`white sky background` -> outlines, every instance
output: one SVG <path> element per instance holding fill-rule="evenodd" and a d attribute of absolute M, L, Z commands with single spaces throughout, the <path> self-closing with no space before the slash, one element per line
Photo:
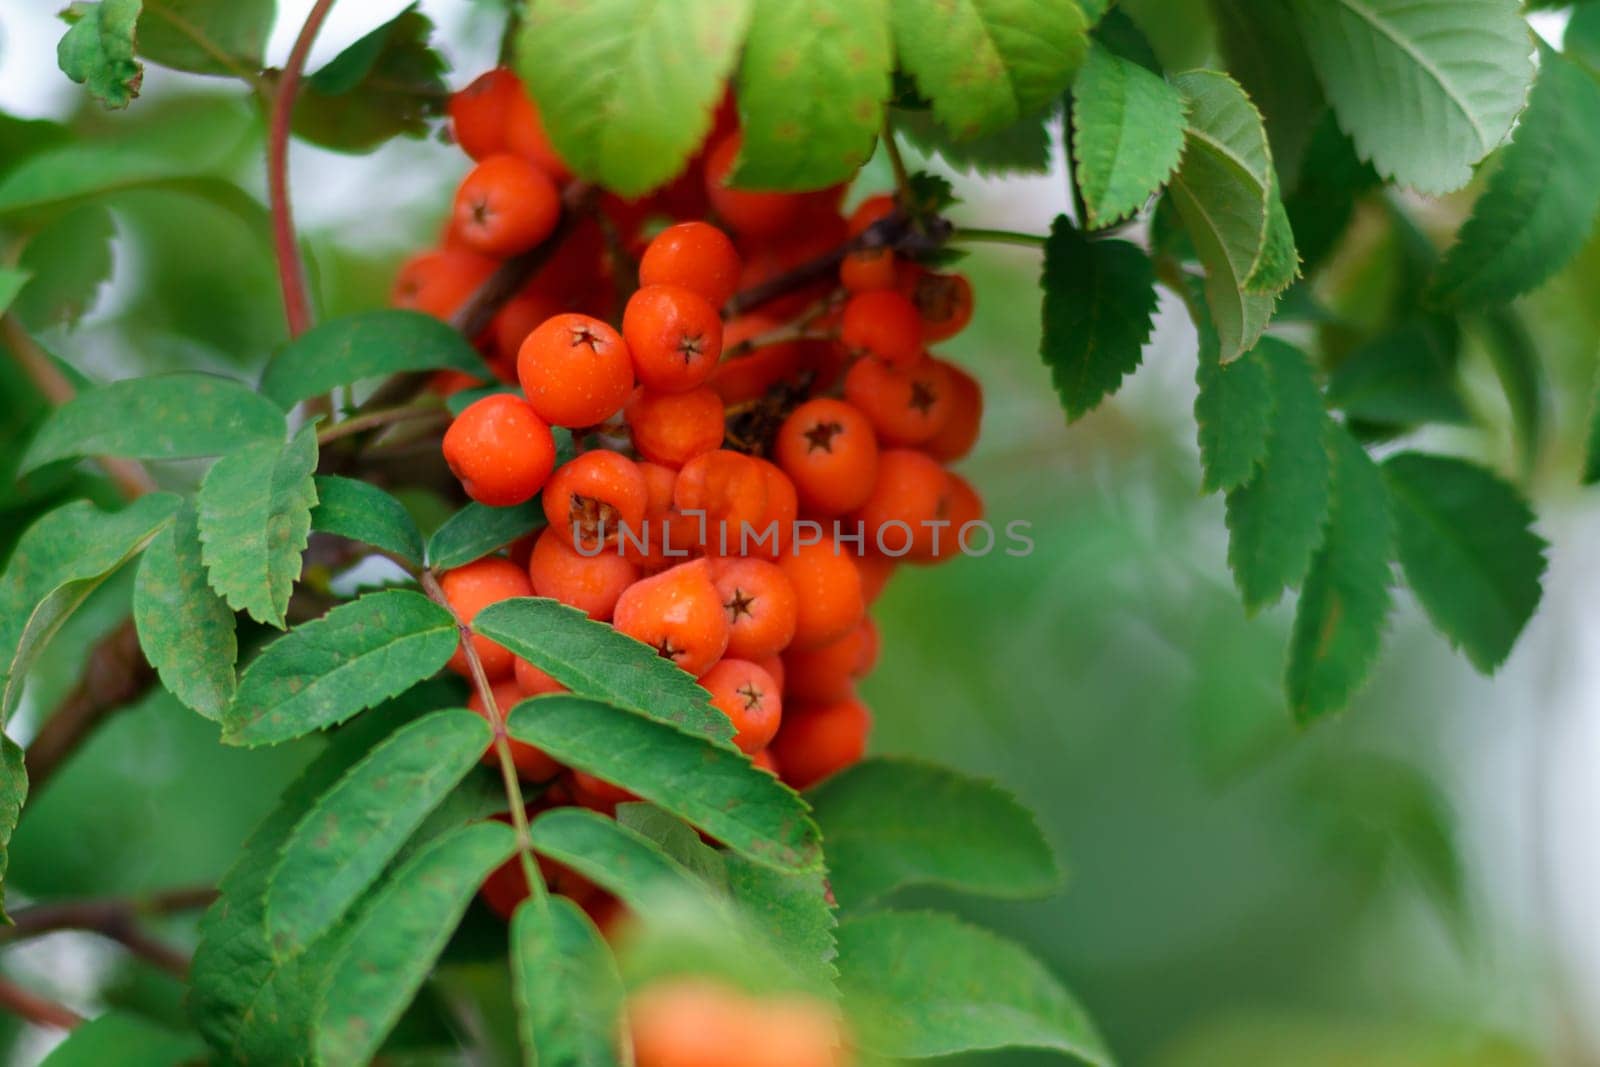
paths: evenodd
<path fill-rule="evenodd" d="M 1484 915 L 1498 921 L 1510 957 L 1521 942 L 1542 940 L 1559 950 L 1560 964 L 1578 983 L 1577 1017 L 1594 1021 L 1590 1041 L 1600 1045 L 1600 928 L 1593 902 L 1600 898 L 1600 846 L 1593 829 L 1600 821 L 1600 634 L 1595 605 L 1600 587 L 1600 508 L 1593 493 L 1544 510 L 1540 529 L 1553 545 L 1544 605 L 1507 666 L 1494 681 L 1478 678 L 1460 658 L 1441 670 L 1440 700 L 1456 702 L 1459 727 L 1446 760 L 1466 858 Z M 292 156 L 298 221 L 309 228 L 333 227 L 343 240 L 383 243 L 369 222 L 351 224 L 357 202 L 366 221 L 430 195 L 442 178 L 428 167 L 406 167 L 407 147 L 375 157 L 340 156 L 297 145 Z M 0 0 L 0 110 L 27 117 L 58 117 L 74 107 L 81 91 L 57 71 L 54 51 L 63 26 L 54 16 L 65 0 Z M 1164 306 L 1154 345 L 1117 402 L 1175 419 L 1186 419 L 1192 403 L 1192 331 L 1181 315 Z M 1045 177 L 964 182 L 965 214 L 990 226 L 1036 231 L 1066 204 L 1060 173 Z M 453 85 L 491 64 L 495 46 L 492 11 L 464 0 L 429 0 L 422 5 L 453 50 Z M 312 69 L 406 5 L 405 0 L 348 0 L 335 6 L 312 54 Z M 312 0 L 279 0 L 280 20 L 268 50 L 269 63 L 282 64 Z M 1483 1005 L 1485 1020 L 1514 1015 L 1530 993 L 1507 992 L 1505 1003 Z M 1532 855 L 1542 838 L 1552 891 L 1540 893 Z M 1535 22 L 1542 35 L 1558 40 L 1563 17 L 1542 14 Z M 46 952 L 35 973 L 60 976 L 67 961 Z M 171 75 L 151 67 L 146 81 L 152 93 Z M 1534 779 L 1545 779 L 1543 799 Z M 1431 670 L 1443 655 L 1429 655 Z"/>

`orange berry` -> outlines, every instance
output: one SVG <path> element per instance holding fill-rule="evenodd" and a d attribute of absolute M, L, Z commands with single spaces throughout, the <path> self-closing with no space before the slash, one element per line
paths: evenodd
<path fill-rule="evenodd" d="M 503 920 L 509 922 L 518 906 L 531 894 L 519 858 L 513 857 L 490 874 L 480 891 L 486 905 Z M 549 890 L 583 904 L 600 892 L 598 888 L 575 870 L 541 855 L 536 857 L 538 867 Z M 495 816 L 498 821 L 507 822 L 507 817 Z"/>
<path fill-rule="evenodd" d="M 448 320 L 496 270 L 497 261 L 467 249 L 446 249 L 419 254 L 411 258 L 402 266 L 391 292 L 390 302 L 392 306 L 424 312 L 442 320 Z"/>
<path fill-rule="evenodd" d="M 519 92 L 508 103 L 505 119 L 504 142 L 507 151 L 535 165 L 554 182 L 565 182 L 571 175 L 570 169 L 557 152 L 549 138 L 537 106 L 529 94 L 524 90 Z"/>
<path fill-rule="evenodd" d="M 721 308 L 732 296 L 736 290 L 742 265 L 740 257 L 731 240 L 719 229 L 704 222 L 692 221 L 675 224 L 665 229 L 650 242 L 639 263 L 639 280 L 642 287 L 663 284 L 682 286 L 699 294 L 715 308 Z"/>
<path fill-rule="evenodd" d="M 674 486 L 674 509 L 685 516 L 686 533 L 708 551 L 739 553 L 742 535 L 748 530 L 750 538 L 759 534 L 768 509 L 768 476 L 759 462 L 740 453 L 720 449 L 695 455 L 680 470 Z M 703 516 L 686 514 L 703 511 Z"/>
<path fill-rule="evenodd" d="M 735 189 L 725 183 L 741 147 L 741 135 L 736 131 L 721 139 L 707 154 L 705 166 L 705 189 L 716 215 L 742 237 L 759 239 L 773 237 L 793 227 L 802 216 L 806 205 L 805 198 L 792 194 Z"/>
<path fill-rule="evenodd" d="M 833 703 L 791 706 L 772 746 L 785 781 L 797 789 L 804 789 L 858 762 L 864 756 L 872 722 L 871 712 L 857 698 L 850 696 Z"/>
<path fill-rule="evenodd" d="M 680 467 L 694 456 L 719 448 L 723 442 L 725 429 L 723 402 L 711 388 L 701 387 L 682 393 L 659 393 L 644 389 L 637 391 L 624 412 L 635 448 L 647 460 L 669 467 Z"/>
<path fill-rule="evenodd" d="M 915 306 L 904 296 L 892 290 L 885 289 L 857 293 L 845 304 L 840 321 L 840 342 L 855 356 L 875 356 L 890 366 L 904 368 L 912 366 L 923 358 L 922 323 Z"/>
<path fill-rule="evenodd" d="M 894 289 L 897 280 L 896 257 L 890 248 L 870 248 L 850 251 L 840 260 L 840 284 L 851 293 L 861 293 Z"/>
<path fill-rule="evenodd" d="M 525 251 L 543 242 L 555 229 L 561 210 L 559 192 L 546 174 L 526 160 L 507 154 L 489 156 L 477 164 L 462 182 L 456 194 L 453 214 L 456 233 L 471 247 L 486 254 L 504 257 Z"/>
<path fill-rule="evenodd" d="M 746 660 L 756 661 L 779 652 L 789 645 L 794 636 L 798 607 L 795 591 L 780 567 L 766 560 L 750 558 L 733 558 L 714 562 L 712 570 L 713 579 L 730 624 L 730 634 L 727 655 Z"/>
<path fill-rule="evenodd" d="M 531 596 L 532 588 L 527 573 L 508 559 L 490 556 L 445 572 L 438 580 L 449 605 L 462 622 L 469 624 L 482 608 L 506 599 Z M 471 640 L 485 673 L 492 683 L 512 674 L 514 657 L 510 651 L 480 635 L 474 635 Z M 458 648 L 447 665 L 457 673 L 470 677 L 471 673 L 464 650 Z"/>
<path fill-rule="evenodd" d="M 759 769 L 763 770 L 775 777 L 781 777 L 781 771 L 776 759 L 769 746 L 752 756 L 752 764 Z"/>
<path fill-rule="evenodd" d="M 776 384 L 793 378 L 800 370 L 809 346 L 805 342 L 789 341 L 759 347 L 739 356 L 720 361 L 706 383 L 716 391 L 726 404 L 735 404 L 758 399 Z M 723 344 L 725 351 L 750 338 L 766 333 L 783 325 L 781 319 L 763 314 L 751 314 L 730 320 L 724 327 Z"/>
<path fill-rule="evenodd" d="M 621 787 L 590 774 L 575 769 L 571 771 L 570 781 L 574 802 L 580 806 L 609 815 L 614 815 L 617 804 L 640 800 L 638 796 Z"/>
<path fill-rule="evenodd" d="M 778 653 L 762 657 L 757 657 L 750 660 L 767 672 L 777 686 L 780 692 L 784 691 L 785 676 L 786 674 L 782 658 Z"/>
<path fill-rule="evenodd" d="M 872 552 L 868 552 L 854 557 L 860 573 L 864 600 L 869 606 L 878 599 L 898 565 L 895 559 Z"/>
<path fill-rule="evenodd" d="M 914 262 L 900 266 L 896 289 L 910 299 L 918 312 L 924 343 L 933 343 L 956 335 L 969 323 L 973 312 L 973 292 L 970 284 L 964 276 L 956 274 L 941 274 L 929 271 Z"/>
<path fill-rule="evenodd" d="M 848 219 L 848 232 L 851 237 L 859 236 L 874 224 L 892 214 L 896 209 L 896 201 L 892 194 L 876 194 L 866 198 L 853 210 Z"/>
<path fill-rule="evenodd" d="M 521 657 L 516 657 L 514 661 L 514 673 L 517 684 L 525 699 L 547 694 L 568 692 L 567 688 L 541 669 Z"/>
<path fill-rule="evenodd" d="M 487 505 L 501 507 L 524 503 L 540 491 L 554 468 L 557 450 L 549 427 L 522 398 L 498 393 L 473 402 L 454 419 L 443 438 L 443 454 L 449 468 L 459 478 L 469 497 Z"/>
<path fill-rule="evenodd" d="M 535 595 L 552 598 L 584 612 L 593 620 L 608 621 L 618 598 L 625 589 L 638 579 L 638 568 L 617 552 L 605 551 L 589 556 L 579 554 L 556 530 L 547 527 L 539 537 L 529 561 L 529 572 Z"/>
<path fill-rule="evenodd" d="M 799 510 L 797 490 L 792 480 L 777 465 L 759 457 L 751 457 L 765 476 L 767 504 L 747 543 L 739 546 L 740 550 L 775 558 L 787 549 L 791 541 Z"/>
<path fill-rule="evenodd" d="M 624 311 L 622 333 L 634 363 L 636 379 L 648 388 L 661 392 L 683 392 L 701 385 L 716 367 L 722 353 L 722 323 L 716 308 L 700 294 L 681 286 L 664 284 L 641 287 L 629 300 Z"/>
<path fill-rule="evenodd" d="M 783 656 L 786 698 L 797 703 L 827 703 L 842 700 L 850 695 L 855 681 L 865 676 L 875 664 L 877 652 L 877 630 L 869 617 L 864 617 L 859 624 L 843 636 L 825 645 L 810 649 L 789 651 Z"/>
<path fill-rule="evenodd" d="M 649 488 L 637 465 L 622 454 L 605 450 L 595 450 L 581 454 L 557 470 L 548 483 L 542 498 L 543 509 L 550 527 L 565 541 L 586 553 L 595 554 L 600 545 L 616 545 L 623 527 L 638 532 L 644 518 Z"/>
<path fill-rule="evenodd" d="M 730 629 L 725 610 L 710 577 L 709 564 L 703 558 L 674 566 L 652 577 L 642 579 L 624 591 L 615 608 L 613 623 L 616 629 L 651 646 L 689 673 L 697 676 L 711 667 L 726 651 Z"/>
<path fill-rule="evenodd" d="M 559 302 L 541 293 L 532 291 L 530 287 L 508 301 L 495 316 L 490 325 L 497 360 L 509 363 L 514 373 L 519 352 L 524 341 L 540 324 L 562 311 Z"/>
<path fill-rule="evenodd" d="M 846 402 L 830 398 L 816 398 L 798 406 L 780 427 L 773 447 L 777 462 L 792 480 L 805 510 L 822 515 L 840 515 L 858 508 L 870 494 L 877 470 L 878 446 L 873 426 L 862 412 Z"/>
<path fill-rule="evenodd" d="M 637 1067 L 843 1067 L 847 1062 L 838 1020 L 825 1004 L 802 997 L 754 998 L 731 988 L 703 980 L 675 978 L 660 981 L 632 997 L 628 1007 L 628 1023 Z"/>
<path fill-rule="evenodd" d="M 984 515 L 984 506 L 981 497 L 967 480 L 954 472 L 947 472 L 948 490 L 947 515 L 951 524 L 943 531 L 936 551 L 930 549 L 924 560 L 934 562 L 942 561 L 961 553 L 961 530 L 969 524 L 980 522 Z M 988 543 L 977 534 L 978 539 L 974 542 L 979 545 Z"/>
<path fill-rule="evenodd" d="M 464 88 L 451 95 L 447 107 L 454 139 L 467 155 L 477 160 L 506 151 L 505 127 L 507 115 L 515 99 L 524 93 L 520 82 L 513 72 L 505 68 L 497 68 L 484 73 Z"/>
<path fill-rule="evenodd" d="M 779 559 L 779 566 L 792 585 L 797 599 L 796 628 L 791 647 L 804 649 L 820 646 L 843 636 L 859 622 L 865 612 L 865 604 L 862 596 L 860 574 L 852 558 L 831 538 L 825 537 L 820 543 L 803 545 L 797 544 Z"/>
<path fill-rule="evenodd" d="M 555 778 L 562 767 L 539 748 L 515 739 L 509 739 L 512 760 L 520 777 L 526 781 L 543 782 Z M 525 699 L 522 689 L 514 679 L 493 684 L 492 691 L 496 704 L 503 721 L 515 705 Z M 467 708 L 488 721 L 488 712 L 480 694 L 474 692 L 468 699 Z M 498 767 L 498 754 L 492 740 L 480 760 L 485 766 Z"/>
<path fill-rule="evenodd" d="M 908 556 L 917 560 L 927 560 L 947 553 L 955 538 L 955 531 L 951 526 L 952 483 L 948 474 L 937 462 L 920 452 L 906 449 L 890 449 L 880 455 L 878 478 L 868 499 L 855 515 L 864 525 L 868 546 L 881 553 L 896 558 Z"/>
<path fill-rule="evenodd" d="M 758 752 L 769 743 L 779 728 L 782 711 L 782 700 L 779 688 L 773 678 L 761 667 L 747 660 L 724 658 L 699 678 L 700 685 L 710 692 L 712 704 L 728 716 L 735 729 L 734 743 L 747 754 Z"/>
<path fill-rule="evenodd" d="M 575 428 L 598 425 L 625 405 L 634 387 L 632 359 L 620 335 L 606 323 L 586 315 L 567 313 L 547 319 L 524 340 L 518 356 L 518 378 L 530 404 L 550 424 Z"/>
<path fill-rule="evenodd" d="M 655 573 L 672 561 L 665 553 L 669 547 L 676 553 L 684 552 L 686 548 L 681 530 L 672 535 L 670 546 L 668 529 L 672 519 L 672 497 L 677 475 L 676 470 L 647 461 L 636 464 L 646 480 L 647 494 L 644 521 L 640 530 L 625 534 L 620 543 L 624 556 L 647 573 Z"/>
<path fill-rule="evenodd" d="M 857 361 L 845 375 L 844 390 L 846 399 L 866 415 L 876 432 L 879 443 L 886 446 L 914 445 L 928 440 L 941 430 L 951 416 L 953 388 L 946 364 L 928 358 L 908 369 L 894 367 L 872 357 Z"/>
<path fill-rule="evenodd" d="M 959 366 L 940 360 L 933 360 L 947 371 L 949 385 L 949 414 L 943 426 L 921 444 L 921 448 L 943 463 L 951 463 L 960 460 L 970 453 L 978 438 L 983 408 L 983 397 L 980 383 Z"/>

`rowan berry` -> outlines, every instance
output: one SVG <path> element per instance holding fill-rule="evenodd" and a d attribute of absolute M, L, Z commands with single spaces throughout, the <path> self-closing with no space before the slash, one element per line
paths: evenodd
<path fill-rule="evenodd" d="M 660 982 L 635 995 L 629 1002 L 628 1023 L 637 1067 L 844 1067 L 846 1060 L 838 1022 L 825 1005 L 802 998 L 753 998 L 734 989 L 702 980 L 677 978 Z"/>
<path fill-rule="evenodd" d="M 851 237 L 859 236 L 876 223 L 894 213 L 897 207 L 896 199 L 890 194 L 875 194 L 863 200 L 851 213 L 848 218 L 848 232 Z"/>
<path fill-rule="evenodd" d="M 794 588 L 797 605 L 795 635 L 790 647 L 803 649 L 820 646 L 841 637 L 856 625 L 865 613 L 859 572 L 852 558 L 831 538 L 824 538 L 820 543 L 802 545 L 798 542 L 778 560 L 779 566 Z"/>
<path fill-rule="evenodd" d="M 855 293 L 844 306 L 840 323 L 840 341 L 854 356 L 875 356 L 891 367 L 910 368 L 923 358 L 922 322 L 914 305 L 904 296 L 892 290 L 885 289 Z"/>
<path fill-rule="evenodd" d="M 634 387 L 632 359 L 621 336 L 606 323 L 586 315 L 567 313 L 546 320 L 524 340 L 518 356 L 518 378 L 529 402 L 540 415 L 553 425 L 576 428 L 597 425 L 624 406 Z"/>
<path fill-rule="evenodd" d="M 854 683 L 867 675 L 875 664 L 877 653 L 877 630 L 870 617 L 864 616 L 859 624 L 840 638 L 812 649 L 792 649 L 784 654 L 785 698 L 796 703 L 828 703 L 845 699 L 853 690 Z"/>
<path fill-rule="evenodd" d="M 651 285 L 638 289 L 628 301 L 623 316 L 622 333 L 633 360 L 636 379 L 648 388 L 660 392 L 683 392 L 703 384 L 718 364 L 722 351 L 722 321 L 716 308 L 700 294 L 678 285 Z"/>
<path fill-rule="evenodd" d="M 520 778 L 533 782 L 546 782 L 557 776 L 563 768 L 539 748 L 515 739 L 508 739 L 512 760 Z M 497 708 L 503 721 L 515 705 L 525 699 L 525 694 L 516 680 L 507 680 L 492 685 L 492 691 Z M 467 708 L 488 721 L 487 708 L 480 694 L 475 691 L 468 699 Z M 498 753 L 492 740 L 480 759 L 485 766 L 498 766 Z"/>
<path fill-rule="evenodd" d="M 562 303 L 529 287 L 508 301 L 490 323 L 496 360 L 510 364 L 514 381 L 518 356 L 523 342 L 541 323 L 562 312 Z"/>
<path fill-rule="evenodd" d="M 882 247 L 853 250 L 845 254 L 840 263 L 840 284 L 848 291 L 855 294 L 893 289 L 897 279 L 896 258 L 891 249 Z"/>
<path fill-rule="evenodd" d="M 871 713 L 858 698 L 851 696 L 828 704 L 791 705 L 781 729 L 772 744 L 784 780 L 794 788 L 804 789 L 860 761 L 864 754 L 872 723 Z"/>
<path fill-rule="evenodd" d="M 978 439 L 983 409 L 983 397 L 980 383 L 959 366 L 939 360 L 933 360 L 947 371 L 949 385 L 948 396 L 949 414 L 943 426 L 921 444 L 922 450 L 944 463 L 951 463 L 961 459 L 970 453 Z"/>
<path fill-rule="evenodd" d="M 535 165 L 555 182 L 563 182 L 572 176 L 570 169 L 550 141 L 539 110 L 531 96 L 523 88 L 509 101 L 505 118 L 504 142 L 507 151 Z"/>
<path fill-rule="evenodd" d="M 532 596 L 532 587 L 527 572 L 506 558 L 490 556 L 445 572 L 438 580 L 449 606 L 463 623 L 470 624 L 478 612 L 491 604 L 510 598 Z M 481 635 L 474 635 L 470 641 L 490 682 L 505 678 L 513 672 L 513 656 L 510 651 Z M 451 670 L 468 677 L 472 676 L 464 649 L 458 648 L 448 663 Z"/>
<path fill-rule="evenodd" d="M 568 692 L 567 688 L 547 673 L 521 657 L 516 657 L 514 661 L 514 676 L 524 699 L 547 694 Z"/>
<path fill-rule="evenodd" d="M 725 657 L 699 678 L 699 684 L 711 694 L 711 703 L 729 717 L 735 728 L 734 743 L 748 755 L 764 748 L 778 731 L 782 712 L 782 700 L 777 683 L 763 668 L 747 660 Z"/>
<path fill-rule="evenodd" d="M 984 514 L 984 506 L 981 497 L 967 480 L 954 472 L 946 471 L 949 489 L 947 511 L 949 526 L 944 529 L 936 550 L 931 547 L 924 561 L 937 562 L 945 560 L 961 553 L 961 530 L 970 524 L 980 522 Z"/>
<path fill-rule="evenodd" d="M 736 131 L 722 138 L 710 149 L 705 162 L 705 186 L 707 195 L 717 217 L 744 238 L 751 239 L 771 238 L 792 228 L 802 217 L 808 203 L 800 195 L 731 188 L 726 182 L 741 147 L 741 134 Z"/>
<path fill-rule="evenodd" d="M 591 774 L 574 769 L 570 773 L 570 787 L 574 801 L 578 805 L 613 817 L 618 804 L 638 801 L 639 797 L 626 789 Z"/>
<path fill-rule="evenodd" d="M 722 446 L 725 431 L 723 402 L 710 387 L 701 387 L 686 392 L 674 393 L 656 393 L 647 388 L 636 391 L 624 412 L 635 448 L 645 459 L 670 467 L 680 467 L 695 456 Z"/>
<path fill-rule="evenodd" d="M 680 529 L 670 533 L 673 524 L 672 497 L 677 475 L 676 470 L 645 460 L 636 464 L 646 480 L 647 492 L 645 516 L 640 530 L 627 532 L 620 542 L 624 556 L 647 574 L 657 572 L 672 561 L 666 554 L 669 547 L 675 554 L 684 552 L 688 539 Z"/>
<path fill-rule="evenodd" d="M 535 595 L 554 599 L 584 612 L 593 620 L 609 621 L 618 596 L 639 578 L 637 566 L 613 550 L 591 555 L 580 554 L 556 530 L 547 527 L 539 537 L 529 561 L 529 572 Z"/>
<path fill-rule="evenodd" d="M 782 651 L 794 638 L 798 607 L 795 591 L 780 567 L 766 560 L 751 558 L 731 558 L 712 562 L 712 577 L 730 624 L 730 634 L 727 655 L 740 659 L 755 661 Z"/>
<path fill-rule="evenodd" d="M 973 293 L 969 281 L 960 274 L 941 274 L 927 270 L 914 262 L 900 265 L 896 289 L 909 298 L 917 310 L 922 326 L 922 336 L 925 343 L 937 342 L 956 335 L 970 322 L 973 312 Z"/>
<path fill-rule="evenodd" d="M 763 749 L 752 757 L 752 764 L 757 768 L 777 777 L 781 777 L 781 770 L 770 746 Z"/>
<path fill-rule="evenodd" d="M 673 285 L 684 287 L 699 294 L 715 308 L 721 308 L 734 295 L 743 263 L 731 240 L 720 229 L 703 222 L 691 221 L 676 224 L 665 229 L 649 243 L 639 263 L 640 286 Z"/>
<path fill-rule="evenodd" d="M 454 216 L 456 231 L 469 246 L 488 255 L 506 257 L 525 251 L 546 240 L 556 227 L 561 209 L 559 192 L 546 174 L 528 161 L 509 154 L 489 156 L 477 164 L 460 185 L 455 199 Z"/>
<path fill-rule="evenodd" d="M 530 890 L 519 858 L 514 856 L 493 871 L 479 890 L 486 905 L 504 921 L 510 921 L 518 906 L 530 896 Z M 539 854 L 535 857 L 539 870 L 550 891 L 567 897 L 582 905 L 599 893 L 598 887 L 573 869 Z M 497 821 L 508 822 L 508 817 L 496 816 Z"/>
<path fill-rule="evenodd" d="M 654 576 L 640 580 L 625 590 L 616 605 L 613 622 L 616 629 L 653 647 L 684 670 L 697 676 L 710 668 L 724 654 L 729 640 L 730 626 L 720 597 L 712 582 L 707 560 L 699 559 L 676 565 Z"/>
<path fill-rule="evenodd" d="M 599 546 L 617 544 L 623 526 L 636 532 L 640 529 L 648 499 L 648 484 L 635 462 L 620 454 L 606 450 L 595 450 L 581 454 L 557 470 L 548 483 L 542 497 L 543 509 L 550 527 L 565 541 L 587 553 L 596 553 Z"/>
<path fill-rule="evenodd" d="M 504 394 L 495 394 L 473 402 L 454 419 L 443 437 L 443 453 L 447 464 L 471 498 L 489 506 L 502 507 L 524 503 L 540 491 L 555 467 L 556 449 L 551 429 L 522 398 Z"/>
<path fill-rule="evenodd" d="M 848 238 L 846 222 L 836 215 L 812 215 L 803 217 L 804 226 L 752 247 L 745 246 L 745 264 L 739 280 L 740 290 L 752 289 L 834 250 Z M 784 295 L 765 300 L 759 306 L 760 313 L 787 321 L 829 294 L 833 288 L 833 279 L 821 274 L 815 283 L 796 287 Z"/>
<path fill-rule="evenodd" d="M 786 674 L 781 654 L 772 654 L 766 656 L 754 658 L 750 660 L 767 672 L 777 686 L 780 693 L 784 691 L 784 685 L 786 678 Z"/>
<path fill-rule="evenodd" d="M 823 397 L 807 401 L 795 409 L 780 427 L 774 443 L 774 454 L 782 470 L 791 478 L 805 510 L 820 515 L 840 515 L 858 508 L 870 494 L 877 470 L 878 444 L 870 421 L 860 410 L 841 400 Z"/>
<path fill-rule="evenodd" d="M 730 406 L 760 399 L 779 383 L 792 379 L 799 373 L 808 350 L 807 342 L 785 341 L 760 346 L 740 355 L 721 360 L 706 383 Z M 723 346 L 725 352 L 749 339 L 763 335 L 784 325 L 781 319 L 757 312 L 730 320 L 724 325 Z"/>
<path fill-rule="evenodd" d="M 893 447 L 918 444 L 927 441 L 943 427 L 951 416 L 953 387 L 945 364 L 927 358 L 909 369 L 891 366 L 875 358 L 857 360 L 845 375 L 844 392 L 846 400 L 864 413 L 871 422 L 880 445 Z"/>
<path fill-rule="evenodd" d="M 685 519 L 696 527 L 688 532 L 700 547 L 720 553 L 740 551 L 741 538 L 748 529 L 751 537 L 759 534 L 768 509 L 768 474 L 759 462 L 740 453 L 719 449 L 693 456 L 680 470 L 674 486 L 674 508 L 678 513 L 701 512 L 698 516 L 685 514 Z"/>
<path fill-rule="evenodd" d="M 787 550 L 791 542 L 799 510 L 797 491 L 792 481 L 777 465 L 758 457 L 751 457 L 765 476 L 767 504 L 749 538 L 737 546 L 739 551 L 775 558 Z"/>
<path fill-rule="evenodd" d="M 423 312 L 446 321 L 468 300 L 496 269 L 496 261 L 467 249 L 445 249 L 422 253 L 409 259 L 402 266 L 391 292 L 391 306 Z"/>
<path fill-rule="evenodd" d="M 870 552 L 854 557 L 860 574 L 864 601 L 870 606 L 878 599 L 898 565 L 896 559 Z"/>
<path fill-rule="evenodd" d="M 513 72 L 505 68 L 495 68 L 481 75 L 464 88 L 451 95 L 447 107 L 454 139 L 467 155 L 477 160 L 506 151 L 506 127 L 507 117 L 515 99 L 523 94 L 521 83 Z"/>
<path fill-rule="evenodd" d="M 948 473 L 935 461 L 921 452 L 907 449 L 889 449 L 880 454 L 879 473 L 871 494 L 855 515 L 863 525 L 870 545 L 886 555 L 922 560 L 934 558 L 936 540 L 941 556 L 954 540 L 955 532 L 949 525 L 951 514 L 951 483 Z M 944 522 L 943 527 L 930 524 Z"/>

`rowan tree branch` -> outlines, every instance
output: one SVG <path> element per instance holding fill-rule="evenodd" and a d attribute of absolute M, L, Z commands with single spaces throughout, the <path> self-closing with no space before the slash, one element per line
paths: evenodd
<path fill-rule="evenodd" d="M 6 979 L 0 979 L 0 1009 L 15 1015 L 36 1026 L 70 1031 L 85 1020 L 66 1006 L 32 992 Z"/>
<path fill-rule="evenodd" d="M 109 714 L 140 699 L 154 684 L 156 675 L 141 651 L 132 618 L 125 620 L 96 644 L 89 653 L 82 676 L 45 722 L 24 753 L 31 792 L 37 793 L 72 752 Z"/>
<path fill-rule="evenodd" d="M 180 978 L 186 977 L 190 963 L 187 956 L 146 933 L 139 925 L 142 919 L 202 909 L 216 899 L 217 891 L 210 887 L 186 887 L 161 892 L 142 897 L 110 897 L 34 905 L 13 911 L 13 926 L 0 929 L 0 946 L 60 931 L 75 930 L 94 933 L 119 943 L 131 953 Z"/>

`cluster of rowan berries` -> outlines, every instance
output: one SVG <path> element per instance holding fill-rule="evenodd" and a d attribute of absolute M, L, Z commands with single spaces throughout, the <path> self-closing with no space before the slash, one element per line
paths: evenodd
<path fill-rule="evenodd" d="M 899 210 L 892 196 L 873 196 L 845 217 L 840 188 L 802 194 L 752 193 L 725 184 L 740 145 L 732 109 L 724 106 L 701 154 L 675 183 L 640 202 L 599 195 L 584 212 L 562 206 L 569 173 L 544 136 L 534 105 L 511 73 L 496 69 L 456 95 L 449 106 L 455 138 L 477 162 L 460 186 L 442 246 L 405 264 L 394 302 L 449 319 L 503 261 L 557 237 L 542 266 L 476 340 L 496 374 L 521 391 L 491 393 L 462 410 L 444 437 L 444 456 L 470 497 L 487 505 L 511 507 L 539 496 L 548 524 L 538 535 L 441 576 L 446 597 L 464 620 L 501 598 L 552 597 L 649 645 L 698 679 L 735 727 L 735 744 L 794 787 L 805 788 L 861 758 L 872 718 L 854 690 L 878 657 L 878 636 L 867 611 L 900 561 L 935 562 L 958 552 L 962 531 L 982 518 L 978 493 L 946 465 L 968 454 L 978 435 L 982 392 L 970 374 L 927 353 L 927 346 L 960 331 L 972 314 L 969 285 L 858 238 Z M 628 793 L 518 743 L 515 761 L 526 779 L 556 783 L 540 799 L 610 810 Z M 548 674 L 479 636 L 475 651 L 502 707 L 561 688 Z M 558 468 L 553 426 L 569 429 L 579 453 Z M 795 280 L 747 311 L 739 298 L 776 279 Z M 795 270 L 846 248 L 836 271 Z M 449 377 L 435 383 L 445 390 L 476 384 Z"/>

